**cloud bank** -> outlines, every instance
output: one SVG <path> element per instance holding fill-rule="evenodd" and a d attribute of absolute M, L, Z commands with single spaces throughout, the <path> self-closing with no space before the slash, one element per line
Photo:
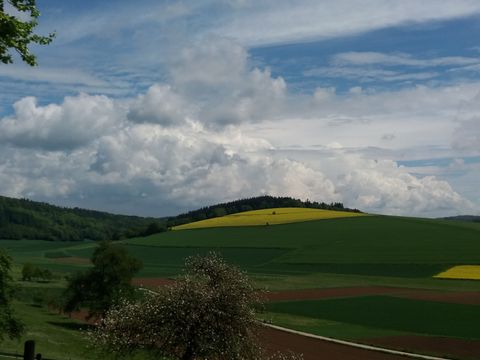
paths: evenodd
<path fill-rule="evenodd" d="M 377 95 L 353 88 L 349 95 L 337 96 L 334 89 L 319 89 L 312 95 L 290 95 L 284 78 L 272 76 L 268 68 L 249 67 L 248 54 L 242 46 L 224 39 L 212 38 L 205 42 L 186 48 L 172 67 L 167 80 L 153 85 L 137 96 L 116 99 L 106 96 L 82 94 L 65 97 L 61 103 L 41 105 L 32 97 L 26 97 L 14 103 L 14 113 L 0 120 L 0 193 L 11 196 L 28 197 L 69 205 L 78 205 L 118 212 L 160 216 L 232 199 L 263 194 L 290 196 L 326 202 L 341 201 L 350 206 L 373 212 L 410 215 L 441 215 L 475 210 L 474 205 L 455 191 L 446 181 L 430 176 L 416 175 L 389 159 L 372 159 L 371 155 L 353 154 L 336 139 L 335 131 L 352 131 L 352 143 L 371 140 L 372 128 L 379 143 L 387 141 L 392 152 L 406 142 L 401 123 L 408 116 L 414 116 L 415 131 L 440 125 L 452 130 L 448 133 L 462 140 L 468 134 L 467 146 L 473 149 L 479 141 L 469 127 L 477 128 L 477 121 L 466 117 L 450 121 L 460 101 L 470 102 L 479 85 L 473 85 L 436 89 L 422 87 Z M 286 129 L 285 139 L 293 139 L 303 148 L 321 147 L 309 158 L 299 156 L 297 152 L 283 153 L 282 125 L 291 124 Z M 441 114 L 437 124 L 426 122 Z M 266 125 L 275 128 L 262 133 Z M 465 105 L 465 115 L 473 111 Z M 361 128 L 366 123 L 374 126 Z M 436 109 L 433 113 L 425 109 Z"/>

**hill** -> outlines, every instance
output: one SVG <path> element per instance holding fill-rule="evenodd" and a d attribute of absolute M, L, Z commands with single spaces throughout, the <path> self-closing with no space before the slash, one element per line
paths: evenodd
<path fill-rule="evenodd" d="M 165 226 L 165 220 L 132 216 L 116 215 L 104 212 L 74 208 L 68 208 L 60 207 L 41 202 L 37 202 L 25 199 L 17 199 L 0 196 L 0 239 L 37 239 L 57 241 L 101 240 L 114 239 L 144 235 L 160 232 Z"/>
<path fill-rule="evenodd" d="M 213 218 L 244 211 L 278 207 L 287 207 L 310 208 L 330 210 L 339 210 L 351 212 L 360 212 L 359 210 L 344 208 L 343 203 L 334 203 L 330 204 L 306 201 L 285 197 L 262 196 L 213 205 L 168 218 L 149 218 L 134 216 L 117 215 L 105 212 L 76 208 L 69 208 L 56 206 L 42 202 L 38 202 L 26 199 L 18 199 L 0 196 L 0 239 L 24 239 L 62 241 L 99 240 L 114 240 L 148 235 L 165 231 L 168 227 L 172 227 L 196 221 Z"/>
<path fill-rule="evenodd" d="M 220 251 L 230 260 L 254 272 L 267 273 L 327 273 L 405 277 L 430 277 L 455 265 L 480 264 L 480 224 L 424 219 L 386 216 L 358 216 L 343 218 L 302 222 L 270 226 L 258 226 L 216 227 L 177 231 L 172 231 L 143 238 L 125 240 L 124 244 L 134 253 L 141 257 L 147 255 L 149 260 L 145 259 L 145 271 L 162 275 L 163 269 L 167 275 L 170 266 L 180 266 L 185 256 L 212 250 Z"/>
<path fill-rule="evenodd" d="M 168 226 L 171 227 L 202 220 L 248 211 L 275 208 L 306 208 L 352 212 L 360 213 L 360 210 L 347 208 L 342 203 L 338 202 L 329 204 L 322 202 L 312 202 L 308 200 L 304 201 L 289 197 L 277 197 L 265 195 L 256 197 L 242 199 L 205 207 L 176 216 L 168 219 Z"/>
<path fill-rule="evenodd" d="M 143 287 L 154 287 L 170 282 L 165 278 L 179 276 L 186 257 L 216 251 L 231 263 L 237 265 L 254 279 L 258 287 L 271 290 L 263 319 L 274 324 L 310 333 L 363 343 L 392 347 L 394 343 L 403 350 L 458 359 L 476 359 L 480 349 L 480 333 L 478 329 L 478 317 L 471 314 L 480 314 L 480 283 L 470 276 L 453 279 L 440 278 L 439 274 L 447 270 L 480 267 L 480 223 L 387 216 L 367 215 L 346 212 L 355 216 L 281 224 L 273 226 L 248 226 L 214 227 L 165 232 L 148 236 L 122 240 L 116 243 L 145 264 L 134 283 Z M 27 297 L 35 291 L 43 294 L 48 286 L 62 287 L 64 275 L 90 267 L 89 259 L 97 246 L 95 242 L 10 241 L 5 239 L 1 244 L 13 258 L 15 276 L 20 280 L 22 264 L 29 263 L 49 269 L 61 279 L 51 285 L 21 282 Z M 223 222 L 226 218 L 242 219 L 241 214 L 214 219 Z M 267 214 L 273 216 L 281 215 L 277 210 L 269 209 Z M 296 208 L 297 212 L 304 213 L 316 210 Z M 462 355 L 464 348 L 471 352 L 471 356 Z M 33 307 L 28 307 L 28 320 L 31 316 Z M 428 344 L 427 348 L 417 348 L 418 344 Z"/>
<path fill-rule="evenodd" d="M 173 227 L 172 230 L 196 229 L 200 228 L 223 227 L 252 226 L 274 225 L 291 223 L 318 220 L 362 216 L 366 216 L 366 214 L 355 212 L 306 208 L 268 208 L 270 209 L 255 210 L 232 214 L 220 217 L 209 219 L 199 221 Z"/>

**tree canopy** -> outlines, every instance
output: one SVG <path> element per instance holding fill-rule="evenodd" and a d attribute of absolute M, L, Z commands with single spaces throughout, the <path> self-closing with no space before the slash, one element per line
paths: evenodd
<path fill-rule="evenodd" d="M 108 242 L 102 242 L 95 250 L 91 258 L 93 267 L 85 272 L 80 272 L 73 275 L 69 280 L 67 288 L 64 293 L 64 311 L 69 312 L 78 310 L 82 307 L 88 308 L 90 317 L 97 316 L 104 316 L 106 312 L 122 298 L 127 298 L 133 294 L 133 288 L 131 284 L 132 277 L 142 268 L 142 263 L 137 259 L 129 255 L 126 249 Z"/>
<path fill-rule="evenodd" d="M 113 353 L 124 354 L 147 350 L 158 358 L 164 357 L 185 360 L 201 359 L 220 360 L 248 360 L 267 359 L 260 345 L 257 333 L 259 327 L 255 315 L 261 300 L 261 294 L 254 288 L 253 284 L 241 270 L 228 264 L 214 252 L 205 257 L 196 256 L 187 259 L 185 274 L 171 285 L 158 289 L 158 292 L 150 292 L 141 301 L 125 301 L 108 312 L 99 327 L 90 334 L 92 341 L 101 348 Z M 289 357 L 281 355 L 277 359 L 296 359 L 300 357 Z"/>
<path fill-rule="evenodd" d="M 145 236 L 157 232 L 161 232 L 166 230 L 165 220 L 159 219 L 134 216 L 117 215 L 104 212 L 74 208 L 66 208 L 24 199 L 17 199 L 0 196 L 0 239 L 36 239 L 58 241 L 79 241 L 87 239 L 92 240 L 108 240 L 128 237 Z"/>
<path fill-rule="evenodd" d="M 11 260 L 9 256 L 0 248 L 0 341 L 3 340 L 5 335 L 12 339 L 20 336 L 24 329 L 24 325 L 15 315 L 11 306 L 11 302 L 13 294 L 12 279 L 10 274 Z"/>
<path fill-rule="evenodd" d="M 32 66 L 37 65 L 36 56 L 29 51 L 29 44 L 34 44 L 45 45 L 50 43 L 56 35 L 53 32 L 45 37 L 34 33 L 34 29 L 38 24 L 37 18 L 41 15 L 36 6 L 36 0 L 0 0 L 0 61 L 5 64 L 12 63 L 14 58 L 10 52 L 12 50 L 16 51 L 24 62 Z M 28 19 L 23 21 L 21 17 L 6 12 L 6 3 L 8 3 L 12 10 L 19 12 Z"/>

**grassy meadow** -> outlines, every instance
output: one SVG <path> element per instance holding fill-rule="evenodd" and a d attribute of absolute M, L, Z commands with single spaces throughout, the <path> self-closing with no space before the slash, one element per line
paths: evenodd
<path fill-rule="evenodd" d="M 272 303 L 267 305 L 268 312 L 296 315 L 314 319 L 319 319 L 351 324 L 377 330 L 385 330 L 424 335 L 452 337 L 479 340 L 480 336 L 480 329 L 478 325 L 480 318 L 480 305 L 470 305 L 408 299 L 389 296 L 364 296 L 360 297 L 302 301 L 292 301 Z M 312 332 L 318 332 L 314 328 Z"/>
<path fill-rule="evenodd" d="M 480 224 L 410 218 L 382 216 L 364 216 L 272 225 L 228 227 L 218 227 L 171 231 L 142 238 L 123 240 L 118 243 L 144 262 L 144 267 L 138 276 L 145 277 L 171 277 L 179 273 L 186 257 L 216 251 L 220 253 L 229 261 L 241 267 L 263 284 L 273 289 L 289 286 L 305 288 L 328 286 L 396 284 L 435 288 L 463 288 L 480 289 L 479 282 L 469 281 L 436 279 L 434 276 L 454 266 L 480 264 Z M 84 269 L 89 266 L 88 260 L 96 246 L 95 242 L 66 242 L 1 240 L 1 244 L 12 256 L 18 268 L 26 262 L 31 262 L 61 274 Z"/>
<path fill-rule="evenodd" d="M 87 329 L 87 325 L 59 314 L 53 312 L 30 301 L 17 301 L 14 305 L 15 310 L 25 323 L 27 330 L 26 334 L 19 340 L 4 340 L 0 345 L 0 353 L 18 354 L 23 355 L 24 341 L 31 339 L 36 340 L 36 352 L 42 353 L 45 358 L 68 360 L 81 360 L 91 358 L 91 353 L 87 348 L 88 343 L 80 331 L 82 329 Z"/>
<path fill-rule="evenodd" d="M 150 236 L 119 241 L 130 253 L 143 261 L 144 266 L 138 277 L 174 277 L 179 274 L 186 257 L 215 251 L 221 253 L 228 261 L 241 267 L 254 279 L 258 287 L 277 290 L 371 286 L 385 286 L 453 292 L 460 291 L 480 291 L 480 281 L 436 278 L 437 274 L 459 265 L 480 265 L 480 224 L 412 218 L 369 215 L 323 219 L 281 224 L 238 226 L 220 226 L 179 229 Z M 391 296 L 360 296 L 356 297 L 269 303 L 265 317 L 277 324 L 326 336 L 361 340 L 370 337 L 407 335 L 440 336 L 457 338 L 480 339 L 478 328 L 480 306 L 408 299 Z M 19 281 L 23 297 L 17 306 L 22 315 L 34 310 L 26 305 L 33 294 L 60 291 L 65 285 L 64 275 L 90 267 L 89 258 L 96 246 L 96 242 L 66 242 L 1 240 L 0 244 L 14 259 L 14 277 L 19 280 L 22 265 L 27 261 L 52 270 L 57 275 L 53 282 L 45 284 L 33 284 Z M 269 210 L 277 212 L 274 216 L 281 215 L 281 210 Z M 75 325 L 71 325 L 70 330 L 75 332 Z"/>

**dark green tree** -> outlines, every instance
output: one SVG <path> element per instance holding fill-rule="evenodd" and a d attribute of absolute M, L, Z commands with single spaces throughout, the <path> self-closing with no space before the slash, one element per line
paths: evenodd
<path fill-rule="evenodd" d="M 11 302 L 13 294 L 12 278 L 10 274 L 11 260 L 9 256 L 0 248 L 0 342 L 6 336 L 12 339 L 17 338 L 24 332 L 24 325 L 15 315 L 11 306 Z"/>
<path fill-rule="evenodd" d="M 38 24 L 37 18 L 41 15 L 36 6 L 36 0 L 0 0 L 0 61 L 6 64 L 14 62 L 10 50 L 16 51 L 19 54 L 23 61 L 32 66 L 38 65 L 37 64 L 35 55 L 31 53 L 28 47 L 31 44 L 48 45 L 56 35 L 52 33 L 47 36 L 42 36 L 34 33 L 34 29 Z M 6 13 L 5 3 L 10 4 L 11 8 L 24 14 L 30 19 L 24 20 L 14 15 Z"/>
<path fill-rule="evenodd" d="M 34 276 L 35 276 L 36 268 L 32 263 L 26 263 L 23 265 L 22 272 L 22 280 L 25 281 L 31 281 Z"/>
<path fill-rule="evenodd" d="M 143 236 L 147 236 L 158 233 L 164 232 L 167 230 L 165 225 L 157 222 L 153 222 L 149 224 L 142 234 Z"/>
<path fill-rule="evenodd" d="M 53 276 L 53 273 L 48 269 L 41 268 L 36 266 L 31 263 L 25 263 L 22 269 L 22 280 L 25 281 L 30 281 L 34 280 L 41 281 L 48 281 L 52 280 Z"/>
<path fill-rule="evenodd" d="M 102 242 L 94 252 L 91 258 L 93 267 L 85 272 L 77 273 L 72 276 L 68 281 L 68 285 L 64 293 L 64 311 L 69 313 L 84 307 L 88 309 L 90 317 L 103 317 L 108 310 L 122 298 L 129 298 L 133 293 L 133 288 L 131 284 L 132 277 L 142 268 L 142 263 L 137 259 L 129 255 L 126 249 L 108 242 Z"/>

